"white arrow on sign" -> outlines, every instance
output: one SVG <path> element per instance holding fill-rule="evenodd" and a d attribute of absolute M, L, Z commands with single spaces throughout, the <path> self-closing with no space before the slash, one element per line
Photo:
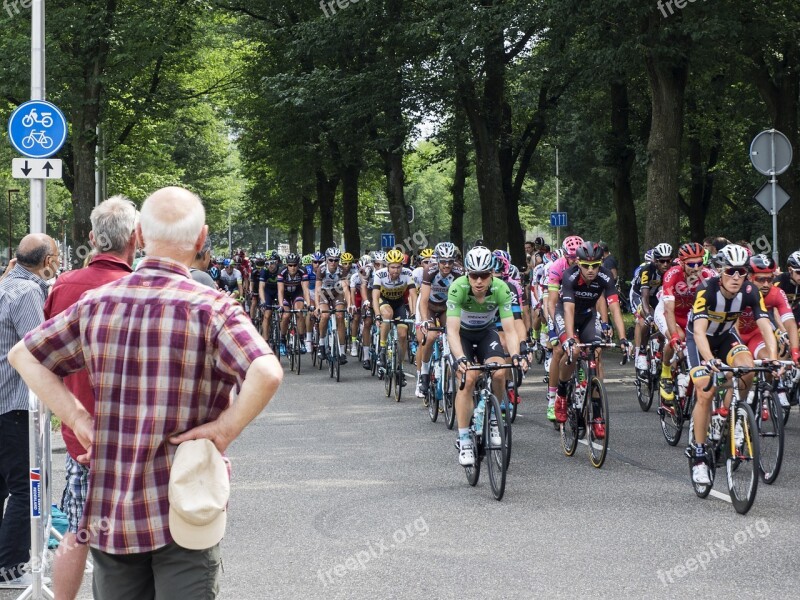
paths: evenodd
<path fill-rule="evenodd" d="M 58 159 L 43 159 L 21 158 L 14 158 L 12 161 L 12 177 L 19 179 L 60 179 L 62 176 L 62 160 Z"/>

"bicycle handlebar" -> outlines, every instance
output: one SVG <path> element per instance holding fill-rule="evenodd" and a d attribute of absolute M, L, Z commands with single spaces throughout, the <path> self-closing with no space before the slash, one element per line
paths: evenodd
<path fill-rule="evenodd" d="M 773 364 L 769 366 L 737 367 L 724 366 L 726 365 L 717 367 L 717 371 L 710 373 L 718 375 L 727 372 L 733 373 L 734 376 L 741 376 L 753 372 L 772 372 L 780 369 L 783 365 Z M 709 382 L 703 389 L 704 392 L 710 391 L 716 382 L 716 377 L 709 377 Z M 759 360 L 753 362 L 765 363 L 769 363 L 772 361 L 763 361 Z M 786 362 L 784 361 L 776 361 L 779 362 Z"/>
<path fill-rule="evenodd" d="M 492 372 L 503 369 L 518 369 L 517 365 L 509 364 L 501 364 L 491 363 L 493 364 L 472 365 L 468 366 L 462 375 L 459 390 L 463 390 L 466 382 L 466 371 L 475 371 Z"/>

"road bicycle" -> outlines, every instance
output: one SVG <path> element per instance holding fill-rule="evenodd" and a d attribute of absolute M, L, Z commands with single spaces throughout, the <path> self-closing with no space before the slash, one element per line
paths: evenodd
<path fill-rule="evenodd" d="M 728 485 L 732 504 L 737 513 L 746 514 L 755 500 L 759 481 L 760 443 L 753 412 L 748 403 L 740 401 L 741 376 L 754 371 L 772 372 L 775 368 L 765 367 L 734 367 L 720 366 L 717 373 L 712 373 L 704 392 L 709 390 L 716 385 L 716 390 L 712 399 L 711 416 L 708 428 L 705 459 L 709 472 L 710 484 L 697 484 L 692 478 L 692 485 L 697 496 L 701 498 L 707 497 L 713 487 L 717 468 L 726 467 Z M 695 446 L 694 421 L 692 417 L 689 428 L 689 445 L 686 450 L 691 475 L 695 459 L 693 450 Z M 726 390 L 733 387 L 730 407 L 725 406 Z M 726 373 L 731 373 L 731 381 L 726 377 Z"/>
<path fill-rule="evenodd" d="M 345 313 L 345 309 L 339 308 L 320 311 L 322 313 L 328 313 L 331 315 L 327 322 L 326 344 L 320 347 L 320 351 L 325 353 L 318 358 L 319 362 L 319 367 L 321 370 L 323 360 L 328 361 L 329 373 L 329 377 L 334 378 L 338 382 L 340 381 L 341 359 L 338 331 L 338 321 L 335 317 L 335 313 Z"/>
<path fill-rule="evenodd" d="M 669 404 L 665 403 L 659 394 L 659 406 L 657 410 L 663 435 L 667 443 L 671 446 L 676 446 L 682 436 L 683 424 L 690 419 L 696 399 L 694 385 L 689 374 L 689 368 L 685 353 L 685 345 L 682 345 L 675 353 L 670 362 L 671 374 L 675 399 Z"/>
<path fill-rule="evenodd" d="M 505 369 L 515 369 L 514 378 L 517 379 L 517 366 L 512 364 L 491 364 L 466 366 L 467 371 L 481 371 L 473 390 L 473 413 L 471 418 L 469 434 L 475 454 L 475 461 L 473 465 L 464 467 L 467 480 L 471 486 L 476 486 L 480 476 L 481 462 L 486 458 L 491 490 L 496 500 L 501 500 L 504 494 L 507 471 L 510 463 L 512 439 L 510 419 L 505 418 L 499 402 L 492 389 L 492 373 Z M 459 389 L 463 391 L 466 381 L 466 371 L 461 377 Z"/>
<path fill-rule="evenodd" d="M 597 375 L 597 349 L 618 347 L 618 344 L 606 342 L 593 342 L 588 344 L 576 343 L 567 353 L 567 365 L 576 362 L 576 366 L 567 388 L 567 421 L 559 426 L 563 450 L 566 456 L 573 456 L 579 440 L 584 438 L 589 431 L 588 442 L 590 463 L 596 468 L 601 468 L 606 458 L 610 429 L 608 399 L 604 384 Z M 628 352 L 623 350 L 622 365 L 628 361 Z M 575 349 L 579 351 L 576 357 L 572 355 Z"/>
<path fill-rule="evenodd" d="M 413 331 L 414 321 L 411 319 L 403 319 L 393 318 L 390 323 L 390 329 L 387 335 L 385 353 L 385 368 L 378 367 L 384 381 L 386 396 L 390 397 L 394 386 L 394 395 L 397 402 L 401 401 L 402 389 L 406 385 L 402 358 L 399 353 L 400 349 L 397 329 L 398 325 L 404 324 L 408 326 L 409 332 Z"/>
<path fill-rule="evenodd" d="M 440 412 L 444 412 L 446 421 L 450 423 L 447 429 L 451 429 L 455 418 L 454 403 L 454 397 L 455 381 L 453 371 L 449 366 L 451 359 L 450 351 L 445 327 L 438 327 L 430 326 L 423 333 L 422 348 L 427 344 L 427 332 L 441 332 L 434 342 L 433 350 L 431 358 L 430 379 L 425 402 L 428 408 L 429 416 L 432 422 L 436 422 Z"/>
<path fill-rule="evenodd" d="M 748 398 L 750 406 L 753 410 L 760 446 L 759 470 L 762 481 L 767 484 L 772 484 L 777 478 L 781 468 L 784 451 L 785 436 L 784 425 L 784 410 L 777 397 L 777 391 L 780 384 L 780 377 L 775 377 L 770 381 L 764 371 L 757 371 L 751 392 L 752 396 L 752 401 Z M 753 364 L 757 367 L 767 367 L 777 363 L 764 360 L 755 360 Z M 793 367 L 793 361 L 779 361 L 778 364 L 783 367 Z"/>
<path fill-rule="evenodd" d="M 290 315 L 287 331 L 286 340 L 286 350 L 290 363 L 290 370 L 295 371 L 299 376 L 301 368 L 301 356 L 303 352 L 303 347 L 304 341 L 298 331 L 297 323 L 298 315 L 305 317 L 307 313 L 307 309 L 284 309 L 284 311 Z"/>
<path fill-rule="evenodd" d="M 661 336 L 657 331 L 651 331 L 646 353 L 648 368 L 645 372 L 638 373 L 635 382 L 638 402 L 642 411 L 648 412 L 652 404 L 655 395 L 659 394 L 660 378 L 662 363 Z"/>

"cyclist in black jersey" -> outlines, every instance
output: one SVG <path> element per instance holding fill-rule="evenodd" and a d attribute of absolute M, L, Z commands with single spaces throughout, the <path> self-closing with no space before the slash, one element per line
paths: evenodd
<path fill-rule="evenodd" d="M 646 379 L 648 369 L 646 349 L 649 340 L 654 319 L 654 311 L 658 304 L 657 294 L 662 284 L 663 275 L 672 265 L 672 257 L 673 249 L 671 245 L 666 243 L 660 243 L 652 250 L 653 262 L 646 264 L 641 271 L 638 278 L 633 287 L 633 293 L 641 297 L 641 301 L 636 311 L 636 326 L 634 340 L 636 349 L 635 368 L 640 379 Z"/>
<path fill-rule="evenodd" d="M 256 321 L 257 311 L 259 300 L 259 294 L 260 272 L 265 264 L 265 256 L 258 254 L 254 259 L 254 265 L 250 277 L 251 301 L 250 312 L 251 318 L 254 322 Z"/>
<path fill-rule="evenodd" d="M 259 277 L 259 296 L 263 313 L 262 329 L 262 333 L 265 339 L 269 340 L 272 311 L 272 307 L 278 304 L 278 287 L 279 263 L 277 255 L 274 252 L 265 263 L 265 267 L 260 270 Z"/>
<path fill-rule="evenodd" d="M 300 267 L 300 257 L 295 253 L 289 253 L 286 258 L 286 266 L 279 274 L 277 279 L 278 297 L 281 301 L 281 308 L 301 310 L 310 304 L 309 279 L 306 271 Z M 287 312 L 282 315 L 281 322 L 281 353 L 286 355 L 286 334 L 289 326 L 290 314 Z M 297 317 L 297 329 L 301 340 L 305 334 L 305 320 L 301 317 Z M 300 353 L 306 353 L 305 344 L 300 344 Z"/>
<path fill-rule="evenodd" d="M 712 372 L 716 373 L 723 362 L 730 366 L 753 367 L 753 358 L 749 350 L 740 340 L 733 327 L 739 316 L 747 307 L 751 308 L 771 360 L 777 360 L 777 346 L 769 317 L 759 290 L 747 280 L 749 255 L 743 247 L 729 243 L 716 255 L 722 266 L 720 275 L 708 279 L 699 286 L 693 307 L 689 314 L 686 332 L 686 355 L 696 393 L 696 402 L 693 412 L 695 447 L 687 447 L 687 454 L 694 459 L 692 477 L 695 484 L 710 485 L 708 466 L 705 461 L 705 445 L 711 414 L 711 400 L 716 391 L 714 386 L 708 391 L 704 390 Z M 740 397 L 746 398 L 753 376 L 752 372 L 740 378 L 746 389 L 740 390 Z M 726 409 L 730 403 L 730 390 L 725 402 Z"/>

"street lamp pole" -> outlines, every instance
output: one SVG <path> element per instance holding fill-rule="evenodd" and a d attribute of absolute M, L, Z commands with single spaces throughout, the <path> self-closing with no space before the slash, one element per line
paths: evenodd
<path fill-rule="evenodd" d="M 8 192 L 8 250 L 8 260 L 11 261 L 13 249 L 12 244 L 13 220 L 13 216 L 11 198 L 12 194 L 17 194 L 21 191 L 18 189 L 9 189 Z"/>

